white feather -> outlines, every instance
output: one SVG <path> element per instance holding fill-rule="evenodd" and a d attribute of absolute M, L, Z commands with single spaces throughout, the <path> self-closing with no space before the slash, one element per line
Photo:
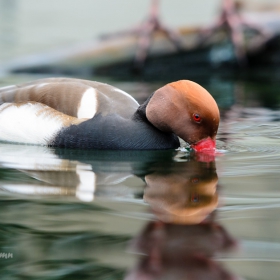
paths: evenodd
<path fill-rule="evenodd" d="M 80 102 L 80 106 L 78 110 L 77 117 L 80 118 L 93 118 L 97 110 L 97 94 L 95 89 L 91 88 L 88 88 L 84 93 Z"/>
<path fill-rule="evenodd" d="M 45 105 L 38 103 L 33 103 L 30 102 L 18 105 L 17 104 L 5 103 L 0 106 L 0 141 L 15 142 L 19 143 L 34 144 L 45 145 L 49 144 L 49 142 L 64 125 L 63 118 L 59 114 L 55 114 L 55 110 Z"/>

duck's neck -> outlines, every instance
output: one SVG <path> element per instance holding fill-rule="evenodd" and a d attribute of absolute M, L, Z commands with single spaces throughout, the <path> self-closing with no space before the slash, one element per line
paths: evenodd
<path fill-rule="evenodd" d="M 145 102 L 139 106 L 135 113 L 134 112 L 133 119 L 136 120 L 142 120 L 142 121 L 150 123 L 148 119 L 147 120 L 146 112 L 146 108 L 148 104 L 154 93 L 152 94 L 151 94 Z"/>

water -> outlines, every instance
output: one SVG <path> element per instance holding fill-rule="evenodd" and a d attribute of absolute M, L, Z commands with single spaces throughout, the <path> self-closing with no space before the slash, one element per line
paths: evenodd
<path fill-rule="evenodd" d="M 209 78 L 196 80 L 208 89 L 218 102 L 222 117 L 217 140 L 218 152 L 215 158 L 193 155 L 183 151 L 135 152 L 65 150 L 43 147 L 0 143 L 0 279 L 42 279 L 46 280 L 77 279 L 113 280 L 118 279 L 216 279 L 278 280 L 280 273 L 280 232 L 279 223 L 280 209 L 279 174 L 280 158 L 280 89 L 279 70 L 260 72 L 241 76 L 222 78 L 213 71 Z M 108 23 L 101 23 L 102 13 L 96 13 L 93 19 L 101 25 L 90 29 L 75 29 L 72 25 L 91 26 L 90 21 L 81 21 L 92 17 L 92 9 L 80 7 L 84 12 L 71 14 L 71 5 L 61 4 L 59 11 L 48 24 L 42 24 L 41 17 L 50 15 L 54 8 L 46 1 L 28 0 L 29 6 L 15 0 L 0 0 L 1 7 L 0 48 L 2 61 L 16 56 L 65 44 L 102 32 L 109 32 Z M 152 91 L 162 86 L 164 82 L 118 81 L 102 77 L 90 77 L 114 85 L 132 94 L 139 102 L 143 102 Z M 9 75 L 0 78 L 0 86 L 28 81 L 43 77 L 39 75 Z M 171 4 L 163 1 L 163 11 L 170 12 L 181 18 Z M 126 26 L 122 13 L 114 28 L 121 29 Z M 56 28 L 63 12 L 66 21 L 64 32 L 61 26 Z M 206 8 L 201 16 L 193 15 L 198 22 L 207 19 Z M 138 20 L 131 12 L 130 21 L 135 24 Z M 109 3 L 100 1 L 99 8 Z M 193 13 L 187 4 L 186 13 Z M 117 11 L 113 8 L 109 12 L 110 16 Z M 144 17 L 145 5 L 142 16 L 138 13 L 139 19 Z M 135 7 L 139 9 L 140 1 Z"/>
<path fill-rule="evenodd" d="M 183 151 L 138 152 L 92 151 L 67 150 L 26 145 L 0 144 L 0 255 L 0 279 L 176 279 L 191 277 L 198 279 L 279 279 L 280 243 L 279 217 L 280 197 L 279 189 L 280 141 L 279 80 L 273 79 L 244 81 L 215 78 L 200 82 L 211 91 L 219 104 L 222 117 L 217 143 L 219 152 L 214 159 L 189 154 Z M 160 83 L 110 81 L 109 82 L 133 94 L 141 103 Z M 10 76 L 2 83 L 19 82 L 37 77 L 30 76 Z"/>

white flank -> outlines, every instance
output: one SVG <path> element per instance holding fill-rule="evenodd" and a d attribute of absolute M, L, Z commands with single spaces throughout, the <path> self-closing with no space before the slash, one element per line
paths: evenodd
<path fill-rule="evenodd" d="M 78 110 L 77 117 L 80 118 L 93 118 L 97 110 L 97 94 L 95 89 L 91 88 L 88 88 L 84 93 L 80 102 L 80 106 Z"/>
<path fill-rule="evenodd" d="M 0 141 L 14 142 L 21 143 L 30 144 L 45 145 L 49 144 L 49 142 L 55 135 L 63 126 L 63 122 L 62 117 L 58 114 L 56 114 L 56 111 L 45 105 L 38 103 L 27 103 L 19 105 L 9 103 L 5 103 L 0 106 Z"/>
<path fill-rule="evenodd" d="M 128 97 L 132 100 L 135 101 L 139 106 L 139 103 L 130 95 L 124 91 L 117 88 L 114 88 L 114 92 L 115 91 L 122 94 L 127 97 Z"/>

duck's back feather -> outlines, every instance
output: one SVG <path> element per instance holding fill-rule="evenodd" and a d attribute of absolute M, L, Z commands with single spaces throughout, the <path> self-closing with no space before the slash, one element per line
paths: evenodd
<path fill-rule="evenodd" d="M 106 115 L 115 113 L 126 118 L 130 118 L 135 112 L 139 105 L 135 99 L 123 91 L 104 83 L 68 78 L 49 78 L 23 84 L 19 86 L 12 86 L 0 88 L 0 104 L 8 102 L 17 103 L 32 101 L 39 102 L 48 106 L 62 113 L 73 117 L 82 118 L 91 118 L 96 114 Z"/>
<path fill-rule="evenodd" d="M 4 141 L 73 148 L 102 149 L 125 149 L 129 150 L 140 149 L 171 149 L 179 146 L 178 137 L 171 133 L 165 133 L 157 129 L 149 123 L 142 111 L 145 110 L 133 98 L 126 93 L 112 86 L 97 82 L 65 78 L 48 78 L 17 86 L 12 86 L 0 89 L 0 140 Z"/>

